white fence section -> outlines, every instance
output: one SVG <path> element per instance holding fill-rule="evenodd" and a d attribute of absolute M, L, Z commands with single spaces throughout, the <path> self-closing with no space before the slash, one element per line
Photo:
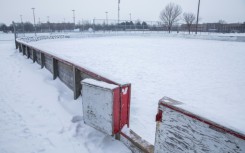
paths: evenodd
<path fill-rule="evenodd" d="M 185 152 L 202 153 L 245 153 L 245 136 L 232 130 L 217 124 L 211 121 L 192 113 L 185 110 L 179 107 L 184 103 L 182 103 L 166 97 L 159 101 L 159 108 L 158 113 L 156 117 L 157 122 L 155 142 L 155 149 L 154 153 L 181 153 Z"/>

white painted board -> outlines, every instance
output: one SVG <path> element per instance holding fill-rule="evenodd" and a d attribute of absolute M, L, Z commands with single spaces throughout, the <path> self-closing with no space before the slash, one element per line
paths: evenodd
<path fill-rule="evenodd" d="M 174 110 L 160 105 L 160 110 L 162 110 L 162 122 L 157 122 L 156 134 L 155 141 L 155 149 L 154 153 L 181 153 L 185 152 L 192 153 L 212 153 L 216 152 L 237 153 L 245 153 L 245 141 L 234 136 L 228 133 L 217 130 L 209 125 L 192 118 Z"/>
<path fill-rule="evenodd" d="M 109 86 L 111 85 L 104 85 L 108 83 L 102 83 L 99 81 L 93 80 L 95 81 L 89 81 L 85 79 L 82 83 L 82 91 L 83 111 L 83 116 L 85 124 L 86 124 L 98 130 L 107 134 L 112 135 L 113 133 L 113 88 L 104 88 Z M 114 88 L 115 88 L 119 87 L 114 85 L 113 84 Z M 101 85 L 103 86 L 98 86 Z"/>

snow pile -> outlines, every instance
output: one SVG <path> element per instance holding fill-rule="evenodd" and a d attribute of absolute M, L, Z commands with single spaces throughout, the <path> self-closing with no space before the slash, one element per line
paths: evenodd
<path fill-rule="evenodd" d="M 17 39 L 17 40 L 22 41 L 28 43 L 33 41 L 37 41 L 49 39 L 58 39 L 71 38 L 67 35 L 51 35 L 47 36 L 40 36 L 26 37 L 22 37 Z"/>
<path fill-rule="evenodd" d="M 0 41 L 0 70 L 0 126 L 0 153 L 35 153 L 39 152 L 48 153 L 89 153 L 93 152 L 104 153 L 123 153 L 130 152 L 123 144 L 115 140 L 111 137 L 97 131 L 83 123 L 82 116 L 82 108 L 81 97 L 76 101 L 73 100 L 73 92 L 58 79 L 54 81 L 52 79 L 52 75 L 46 69 L 40 69 L 40 65 L 28 60 L 16 51 L 13 41 Z"/>

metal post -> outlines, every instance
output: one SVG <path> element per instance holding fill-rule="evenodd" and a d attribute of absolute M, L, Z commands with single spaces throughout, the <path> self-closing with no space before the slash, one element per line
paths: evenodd
<path fill-rule="evenodd" d="M 32 8 L 33 12 L 34 24 L 35 35 L 36 37 L 36 30 L 35 17 L 35 8 Z"/>
<path fill-rule="evenodd" d="M 198 2 L 198 8 L 197 15 L 196 28 L 196 35 L 198 30 L 198 26 L 199 14 L 200 4 L 200 0 Z"/>

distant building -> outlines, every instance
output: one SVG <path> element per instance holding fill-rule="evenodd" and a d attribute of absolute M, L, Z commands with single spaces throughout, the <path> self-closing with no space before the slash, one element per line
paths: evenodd
<path fill-rule="evenodd" d="M 243 23 L 232 23 L 228 24 L 224 23 L 226 24 L 218 23 L 208 23 L 198 24 L 198 28 L 197 28 L 199 32 L 211 32 L 228 33 L 245 33 L 245 22 Z M 188 31 L 188 28 L 186 24 L 182 24 L 180 27 L 180 30 L 183 31 Z M 191 31 L 194 32 L 196 31 L 196 24 L 193 24 L 191 27 Z"/>

